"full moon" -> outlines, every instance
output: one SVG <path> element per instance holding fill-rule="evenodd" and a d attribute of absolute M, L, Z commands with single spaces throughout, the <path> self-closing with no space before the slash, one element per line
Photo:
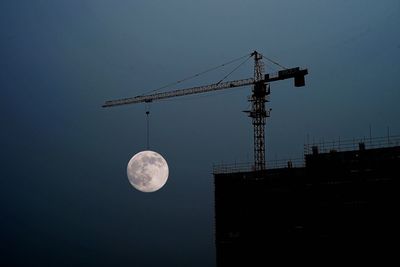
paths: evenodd
<path fill-rule="evenodd" d="M 161 155 L 154 151 L 146 150 L 147 151 L 142 151 L 134 155 L 130 160 L 127 166 L 127 174 L 129 181 L 133 187 L 140 191 L 145 192 L 153 192 L 158 190 L 163 187 L 167 180 L 168 179 L 169 171 L 168 165 L 166 161 Z"/>

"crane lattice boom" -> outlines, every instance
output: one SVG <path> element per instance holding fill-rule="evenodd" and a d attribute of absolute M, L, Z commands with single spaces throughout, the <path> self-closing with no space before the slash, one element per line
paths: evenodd
<path fill-rule="evenodd" d="M 144 95 L 128 98 L 120 99 L 116 100 L 106 101 L 103 107 L 110 107 L 114 106 L 130 104 L 146 102 L 151 102 L 155 100 L 160 100 L 175 97 L 203 93 L 225 89 L 230 88 L 240 87 L 254 84 L 254 78 L 250 78 L 248 79 L 236 80 L 232 81 L 217 83 L 208 85 L 176 90 L 172 91 L 153 94 L 148 95 Z"/>

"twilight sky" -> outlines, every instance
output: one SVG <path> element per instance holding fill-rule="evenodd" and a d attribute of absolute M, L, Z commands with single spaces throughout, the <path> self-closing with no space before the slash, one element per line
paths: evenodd
<path fill-rule="evenodd" d="M 301 158 L 307 135 L 315 141 L 368 136 L 370 125 L 374 136 L 385 136 L 389 127 L 391 134 L 400 134 L 399 114 L 400 38 L 400 2 L 396 0 L 373 1 L 369 0 L 303 0 L 241 0 L 168 1 L 136 0 L 58 0 L 1 0 L 0 5 L 0 117 L 1 121 L 0 238 L 0 265 L 43 266 L 211 266 L 215 263 L 212 163 L 252 161 L 252 124 L 242 111 L 248 109 L 249 87 L 159 102 L 151 104 L 150 147 L 164 156 L 169 164 L 170 176 L 164 188 L 152 194 L 139 193 L 131 187 L 126 176 L 126 165 L 131 157 L 146 147 L 145 105 L 136 105 L 102 109 L 101 104 L 106 100 L 137 95 L 257 50 L 287 67 L 307 67 L 306 87 L 294 88 L 291 80 L 271 84 L 271 117 L 267 123 L 267 158 Z M 230 66 L 222 71 L 204 76 L 182 86 L 193 86 L 216 82 L 234 67 Z M 231 80 L 252 77 L 252 61 L 233 74 Z M 277 71 L 274 66 L 266 64 L 267 72 Z"/>

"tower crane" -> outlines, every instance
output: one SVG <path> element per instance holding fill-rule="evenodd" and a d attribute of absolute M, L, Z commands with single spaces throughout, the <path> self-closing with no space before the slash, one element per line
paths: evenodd
<path fill-rule="evenodd" d="M 294 78 L 294 87 L 300 87 L 305 85 L 305 77 L 308 73 L 308 69 L 301 69 L 298 67 L 281 70 L 274 74 L 264 74 L 264 64 L 262 60 L 263 55 L 255 51 L 249 55 L 254 58 L 254 77 L 252 78 L 222 82 L 201 86 L 164 92 L 150 94 L 114 100 L 106 101 L 101 107 L 112 107 L 122 105 L 141 103 L 147 103 L 159 100 L 187 95 L 203 93 L 252 85 L 252 94 L 249 100 L 252 104 L 251 110 L 247 112 L 249 117 L 252 118 L 252 124 L 254 128 L 254 167 L 257 172 L 266 168 L 265 157 L 265 130 L 266 118 L 270 116 L 270 112 L 266 108 L 265 102 L 268 102 L 268 97 L 270 93 L 270 82 Z"/>

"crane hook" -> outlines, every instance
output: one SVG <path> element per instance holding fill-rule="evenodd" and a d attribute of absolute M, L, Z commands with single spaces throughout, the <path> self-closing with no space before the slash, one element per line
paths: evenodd
<path fill-rule="evenodd" d="M 146 107 L 146 127 L 147 125 L 146 129 L 147 127 L 146 132 L 146 136 L 147 142 L 146 140 L 147 145 L 146 149 L 149 150 L 149 120 L 150 108 L 147 104 Z"/>

